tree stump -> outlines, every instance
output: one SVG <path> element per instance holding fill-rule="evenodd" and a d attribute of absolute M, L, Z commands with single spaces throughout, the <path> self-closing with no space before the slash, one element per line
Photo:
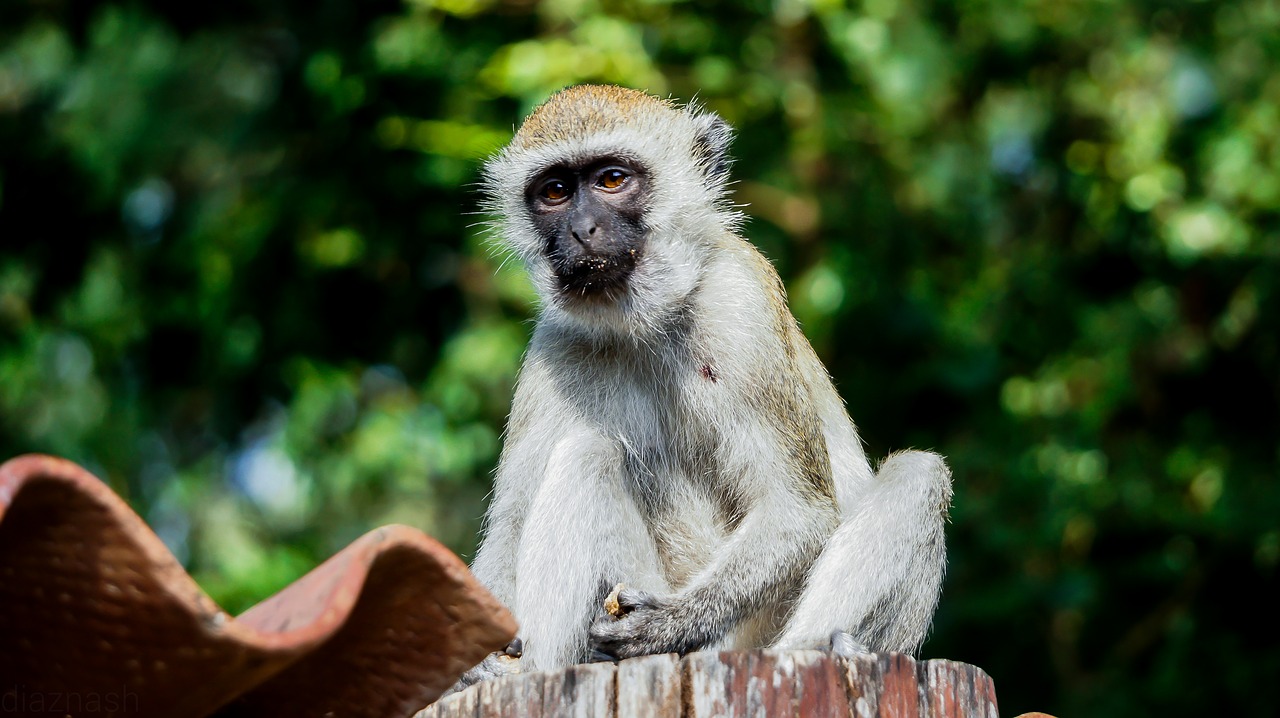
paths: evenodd
<path fill-rule="evenodd" d="M 620 663 L 579 665 L 555 672 L 514 675 L 483 683 L 429 706 L 414 718 L 547 718 L 563 716 L 602 718 L 731 718 L 793 716 L 808 718 L 886 718 L 999 717 L 993 680 L 976 666 L 946 660 L 916 661 L 902 654 L 875 654 L 845 658 L 821 651 L 727 651 L 694 653 L 682 658 L 672 654 L 629 659 Z"/>

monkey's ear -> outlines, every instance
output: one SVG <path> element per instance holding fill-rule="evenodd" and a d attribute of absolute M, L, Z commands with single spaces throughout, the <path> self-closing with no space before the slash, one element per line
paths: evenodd
<path fill-rule="evenodd" d="M 733 133 L 731 126 L 714 113 L 704 112 L 695 116 L 696 133 L 694 143 L 694 152 L 708 172 L 709 178 L 716 181 L 724 179 L 733 161 L 728 152 Z"/>

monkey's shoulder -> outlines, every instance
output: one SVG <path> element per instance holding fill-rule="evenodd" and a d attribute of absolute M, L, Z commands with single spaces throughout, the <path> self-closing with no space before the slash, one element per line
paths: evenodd
<path fill-rule="evenodd" d="M 699 305 L 692 314 L 701 318 L 701 340 L 743 358 L 756 367 L 775 373 L 780 370 L 778 364 L 794 364 L 797 357 L 808 349 L 808 344 L 789 308 L 784 284 L 770 261 L 749 241 L 735 234 L 730 234 L 719 241 L 723 249 L 707 267 L 694 299 Z"/>

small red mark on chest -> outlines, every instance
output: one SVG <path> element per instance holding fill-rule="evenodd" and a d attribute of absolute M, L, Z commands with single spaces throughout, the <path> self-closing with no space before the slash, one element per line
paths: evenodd
<path fill-rule="evenodd" d="M 718 377 L 713 366 L 709 363 L 705 363 L 700 367 L 699 372 L 703 378 L 707 379 L 714 383 L 717 381 Z"/>

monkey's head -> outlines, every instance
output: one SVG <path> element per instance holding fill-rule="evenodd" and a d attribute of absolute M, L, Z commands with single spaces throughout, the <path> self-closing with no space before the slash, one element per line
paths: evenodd
<path fill-rule="evenodd" d="M 486 164 L 483 181 L 489 209 L 498 216 L 502 241 L 524 261 L 548 307 L 589 322 L 650 324 L 675 311 L 696 285 L 707 245 L 738 221 L 726 198 L 730 128 L 720 118 L 693 105 L 682 106 L 641 92 L 612 86 L 576 86 L 557 92 L 527 118 L 510 143 Z"/>

